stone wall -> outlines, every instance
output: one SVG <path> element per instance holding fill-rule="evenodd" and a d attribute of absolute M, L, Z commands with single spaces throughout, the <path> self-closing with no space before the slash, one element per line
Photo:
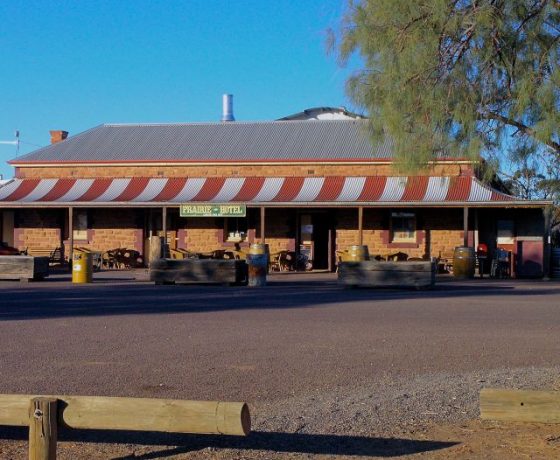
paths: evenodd
<path fill-rule="evenodd" d="M 455 247 L 459 246 L 463 246 L 463 209 L 445 209 L 445 211 L 431 209 L 423 212 L 424 228 L 429 229 L 427 236 L 427 241 L 431 249 L 430 256 L 433 257 L 452 258 Z M 472 229 L 472 220 L 470 226 Z"/>
<path fill-rule="evenodd" d="M 227 241 L 226 224 L 222 218 L 191 218 L 178 222 L 178 247 L 195 252 L 206 252 L 218 249 L 233 249 L 237 246 L 246 251 L 251 243 L 260 242 L 260 211 L 256 209 L 248 209 L 248 219 L 247 238 L 238 245 Z M 295 210 L 277 209 L 266 209 L 265 238 L 271 253 L 283 250 L 295 250 Z"/>
<path fill-rule="evenodd" d="M 126 209 L 95 209 L 89 211 L 88 234 L 88 242 L 84 242 L 77 240 L 74 241 L 75 246 L 81 246 L 93 249 L 99 251 L 106 251 L 112 249 L 120 248 L 133 249 L 143 254 L 144 224 L 144 219 L 142 210 Z"/>
<path fill-rule="evenodd" d="M 59 210 L 39 209 L 27 209 L 25 210 L 17 210 L 15 215 L 14 236 L 14 245 L 20 250 L 31 249 L 36 249 L 40 251 L 51 251 L 58 247 L 61 247 L 62 241 L 61 229 L 63 225 L 64 218 L 63 211 Z"/>
<path fill-rule="evenodd" d="M 267 209 L 266 212 L 265 232 L 266 242 L 269 246 L 270 254 L 284 250 L 295 251 L 296 223 L 296 211 L 292 209 Z M 260 223 L 257 229 L 260 236 Z"/>
<path fill-rule="evenodd" d="M 311 176 L 326 176 L 401 175 L 394 171 L 390 163 L 372 161 L 364 163 L 292 163 L 247 164 L 181 165 L 130 165 L 100 166 L 92 165 L 76 166 L 20 167 L 16 167 L 16 178 L 60 178 L 67 177 L 71 178 L 132 177 L 245 177 Z M 463 174 L 472 174 L 472 164 L 443 163 L 435 165 L 422 173 L 423 175 L 442 176 L 457 176 Z"/>
<path fill-rule="evenodd" d="M 74 246 L 103 252 L 111 249 L 122 248 L 133 249 L 143 253 L 143 228 L 141 211 L 126 209 L 93 209 L 88 211 L 88 224 L 87 237 L 83 239 L 74 239 Z M 69 255 L 69 240 L 66 209 L 23 209 L 16 211 L 14 238 L 16 247 L 21 250 L 25 249 L 43 251 L 51 251 L 59 247 L 64 247 L 64 255 Z"/>
<path fill-rule="evenodd" d="M 179 234 L 182 235 L 182 241 L 178 241 L 178 247 L 187 249 L 194 252 L 205 252 L 217 249 L 221 247 L 223 236 L 223 219 L 217 218 L 192 218 L 184 221 L 184 224 L 181 228 L 185 230 Z"/>
<path fill-rule="evenodd" d="M 452 257 L 454 248 L 463 244 L 462 209 L 447 208 L 444 213 L 439 209 L 427 209 L 415 210 L 417 218 L 417 243 L 389 243 L 389 226 L 391 209 L 371 209 L 364 209 L 363 232 L 363 244 L 367 245 L 371 256 L 385 256 L 403 251 L 410 257 Z M 101 251 L 118 248 L 134 249 L 143 254 L 148 213 L 145 209 L 89 209 L 88 214 L 88 224 L 87 239 L 74 241 L 75 246 Z M 65 222 L 67 210 L 26 209 L 16 211 L 15 245 L 20 249 L 31 248 L 50 250 L 61 246 L 62 241 L 68 246 L 67 226 Z M 224 218 L 174 218 L 168 224 L 168 230 L 177 235 L 177 246 L 196 252 L 206 252 L 221 248 L 234 249 L 235 245 L 227 240 Z M 296 250 L 296 229 L 297 211 L 293 209 L 267 208 L 266 213 L 266 241 L 272 253 L 284 250 Z M 336 243 L 336 250 L 341 251 L 358 243 L 358 209 L 337 209 L 333 212 Z M 248 212 L 248 238 L 239 246 L 246 250 L 251 242 L 260 242 L 260 209 L 250 208 Z"/>
<path fill-rule="evenodd" d="M 455 247 L 463 245 L 463 238 L 462 209 L 446 209 L 445 211 L 429 209 L 423 210 L 415 210 L 417 221 L 417 243 L 390 243 L 389 226 L 391 209 L 364 209 L 363 226 L 363 244 L 367 246 L 371 256 L 379 255 L 383 257 L 399 252 L 405 253 L 410 257 L 451 257 Z M 358 220 L 358 209 L 345 209 L 337 212 L 336 243 L 336 251 L 343 251 L 359 243 Z"/>

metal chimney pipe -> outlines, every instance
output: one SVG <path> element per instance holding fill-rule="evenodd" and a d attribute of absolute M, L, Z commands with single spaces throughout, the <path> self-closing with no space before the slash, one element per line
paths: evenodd
<path fill-rule="evenodd" d="M 235 121 L 235 119 L 233 113 L 233 95 L 231 94 L 224 94 L 223 97 L 223 109 L 221 122 L 231 122 Z"/>

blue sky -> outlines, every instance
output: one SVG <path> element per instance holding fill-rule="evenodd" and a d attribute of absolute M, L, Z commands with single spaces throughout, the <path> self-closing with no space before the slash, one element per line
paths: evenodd
<path fill-rule="evenodd" d="M 0 1 L 0 141 L 13 141 L 16 128 L 21 132 L 20 156 L 50 142 L 49 129 L 63 129 L 75 134 L 103 123 L 219 121 L 221 114 L 221 95 L 226 92 L 234 94 L 234 114 L 238 121 L 275 119 L 314 106 L 344 106 L 353 108 L 344 91 L 344 84 L 356 62 L 345 68 L 338 67 L 334 56 L 326 54 L 326 29 L 337 27 L 346 6 L 346 0 L 170 0 L 166 1 L 130 0 L 60 0 Z M 6 178 L 12 177 L 14 171 L 5 162 L 15 157 L 16 151 L 13 145 L 0 145 L 0 173 Z"/>

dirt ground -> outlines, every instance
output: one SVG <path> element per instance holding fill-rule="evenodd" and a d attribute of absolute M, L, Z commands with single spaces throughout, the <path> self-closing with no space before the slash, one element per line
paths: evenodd
<path fill-rule="evenodd" d="M 337 286 L 333 275 L 272 276 L 268 287 L 257 289 L 204 286 L 154 286 L 145 281 L 143 272 L 97 273 L 94 285 L 73 287 L 64 276 L 29 285 L 7 282 L 0 284 L 0 392 L 26 394 L 72 394 L 247 401 L 252 411 L 253 431 L 248 438 L 173 434 L 61 430 L 58 451 L 59 459 L 264 459 L 408 457 L 467 459 L 560 458 L 560 425 L 505 423 L 478 420 L 478 392 L 484 387 L 560 390 L 560 282 L 475 280 L 462 282 L 442 278 L 433 291 L 346 290 Z M 25 428 L 0 427 L 0 459 L 27 459 L 27 433 Z"/>
<path fill-rule="evenodd" d="M 430 425 L 419 428 L 417 432 L 408 434 L 401 438 L 378 438 L 362 439 L 350 436 L 340 436 L 341 440 L 329 439 L 309 439 L 306 434 L 292 436 L 303 438 L 298 441 L 283 441 L 280 435 L 257 431 L 244 440 L 234 439 L 220 440 L 215 437 L 183 437 L 180 443 L 167 445 L 157 442 L 150 445 L 134 444 L 124 441 L 113 443 L 78 441 L 61 441 L 58 445 L 58 458 L 62 460 L 83 459 L 248 459 L 361 458 L 384 457 L 448 459 L 557 459 L 560 455 L 560 429 L 557 425 L 486 422 L 471 420 L 461 424 L 451 425 Z M 27 459 L 27 443 L 13 438 L 25 438 L 24 430 L 10 430 L 11 439 L 4 439 L 0 444 L 0 459 Z"/>

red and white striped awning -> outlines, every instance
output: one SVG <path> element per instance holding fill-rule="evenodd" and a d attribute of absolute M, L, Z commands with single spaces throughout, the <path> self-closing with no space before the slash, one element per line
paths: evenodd
<path fill-rule="evenodd" d="M 271 177 L 161 178 L 15 179 L 0 187 L 0 207 L 57 206 L 77 205 L 82 206 L 149 206 L 195 202 L 239 202 L 254 205 L 278 206 L 282 205 L 333 206 L 365 205 L 376 206 L 389 206 L 410 204 L 415 206 L 444 205 L 454 206 L 467 204 L 476 205 L 537 205 L 542 203 L 516 199 L 495 190 L 471 176 L 447 177 L 435 177 L 421 176 L 399 177 L 371 176 L 339 177 Z"/>

